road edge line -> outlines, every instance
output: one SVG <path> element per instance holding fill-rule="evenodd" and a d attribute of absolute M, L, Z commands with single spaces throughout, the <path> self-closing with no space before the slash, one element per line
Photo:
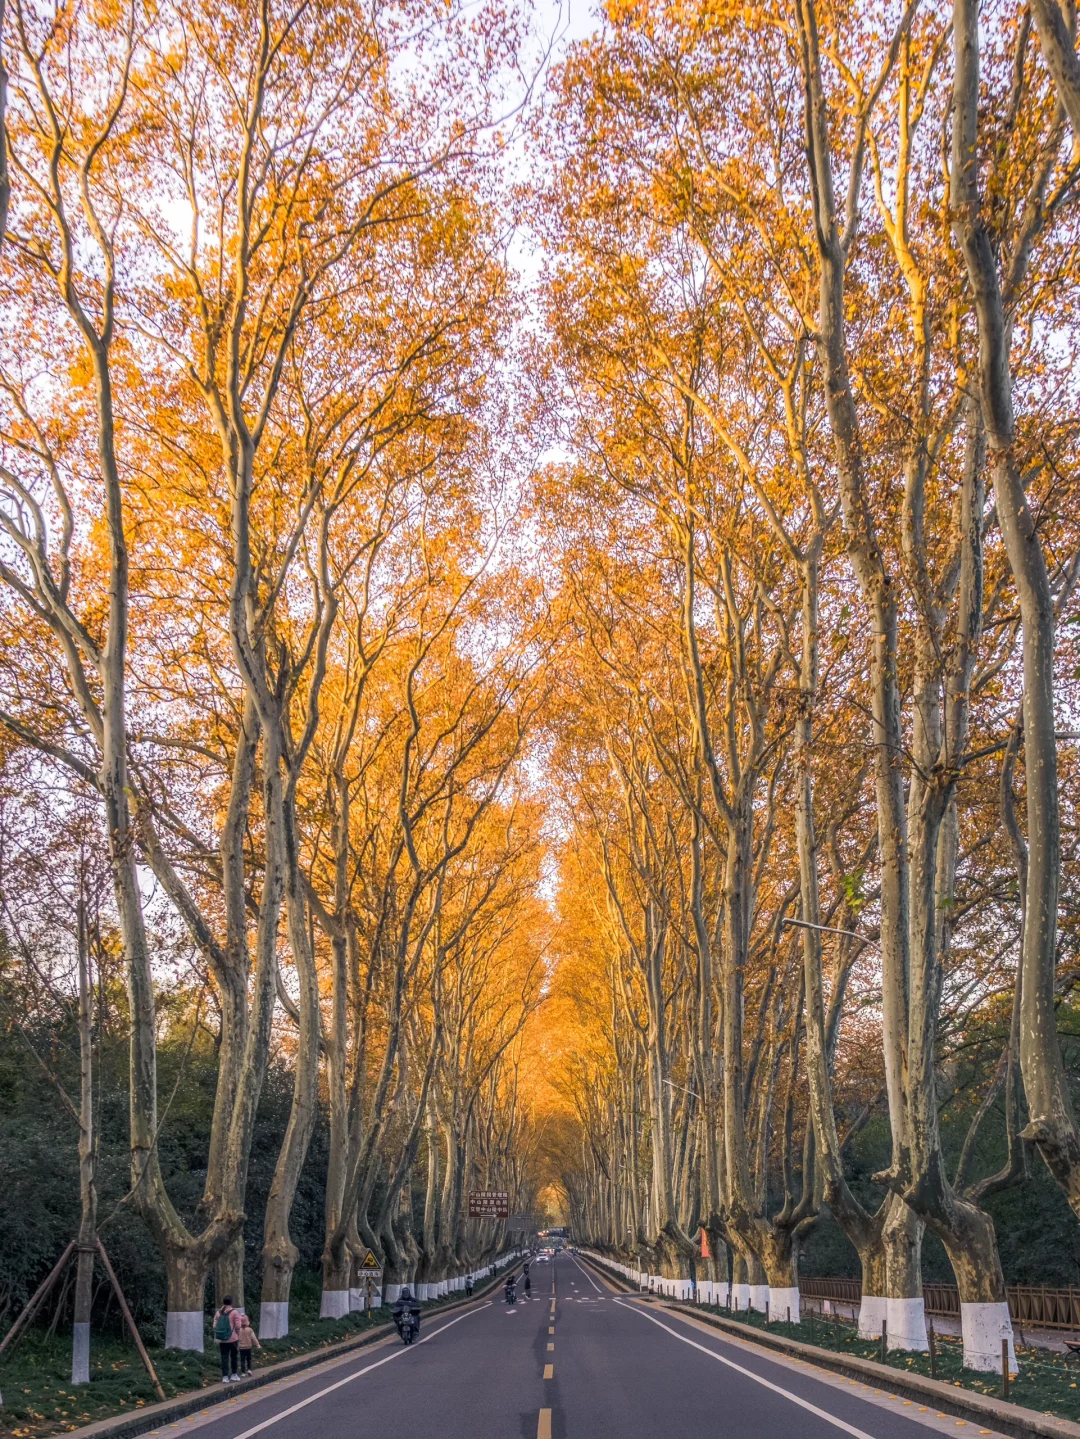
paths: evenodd
<path fill-rule="evenodd" d="M 655 1315 L 637 1305 L 628 1303 L 624 1300 L 616 1299 L 615 1303 L 655 1324 L 681 1342 L 685 1343 L 758 1384 L 780 1395 L 789 1402 L 812 1413 L 855 1439 L 873 1439 L 872 1435 L 765 1377 L 758 1374 L 731 1359 L 712 1350 L 665 1324 Z M 245 1439 L 244 1435 L 237 1439 Z"/>

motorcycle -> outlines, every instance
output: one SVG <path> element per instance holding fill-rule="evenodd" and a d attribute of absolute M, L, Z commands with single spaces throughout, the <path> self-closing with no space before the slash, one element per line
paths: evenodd
<path fill-rule="evenodd" d="M 400 1327 L 401 1338 L 405 1345 L 411 1345 L 416 1337 L 419 1329 L 419 1319 L 417 1315 L 407 1312 L 402 1315 Z"/>
<path fill-rule="evenodd" d="M 505 1288 L 505 1293 L 506 1303 L 510 1306 L 514 1306 L 516 1303 L 516 1289 L 514 1285 L 510 1285 Z"/>

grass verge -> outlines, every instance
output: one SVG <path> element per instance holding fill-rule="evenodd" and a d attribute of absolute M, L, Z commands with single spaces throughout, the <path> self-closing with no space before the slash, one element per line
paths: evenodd
<path fill-rule="evenodd" d="M 93 1335 L 90 1384 L 76 1387 L 71 1386 L 71 1337 L 32 1332 L 20 1341 L 11 1358 L 0 1362 L 0 1389 L 4 1401 L 0 1411 L 0 1439 L 34 1439 L 69 1431 L 95 1421 L 132 1412 L 158 1401 L 133 1343 L 118 1338 Z M 317 1302 L 313 1313 L 306 1304 L 292 1307 L 293 1332 L 282 1340 L 266 1341 L 253 1355 L 253 1368 L 260 1371 L 272 1363 L 333 1345 L 390 1320 L 388 1307 L 331 1321 L 317 1318 Z M 212 1342 L 208 1317 L 205 1354 L 188 1353 L 147 1345 L 167 1398 L 221 1385 L 217 1346 Z M 444 1300 L 425 1305 L 425 1313 L 449 1301 Z"/>

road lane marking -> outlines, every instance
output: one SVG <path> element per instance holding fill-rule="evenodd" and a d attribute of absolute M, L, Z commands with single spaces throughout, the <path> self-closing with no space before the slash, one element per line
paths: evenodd
<path fill-rule="evenodd" d="M 553 1377 L 553 1364 L 549 1364 L 545 1366 L 543 1378 L 550 1381 Z"/>
<path fill-rule="evenodd" d="M 283 1410 L 240 1434 L 234 1439 L 248 1439 L 257 1434 L 358 1378 L 405 1354 L 412 1346 L 403 1346 L 381 1359 L 357 1371 Z M 433 1339 L 450 1327 L 492 1305 L 489 1301 L 447 1323 L 417 1342 L 423 1344 Z"/>
<path fill-rule="evenodd" d="M 537 1432 L 537 1439 L 551 1439 L 552 1430 L 551 1427 L 551 1408 L 544 1408 L 539 1411 L 538 1427 Z"/>
<path fill-rule="evenodd" d="M 547 1343 L 547 1351 L 549 1352 L 554 1351 L 555 1346 L 554 1343 Z"/>
<path fill-rule="evenodd" d="M 548 1333 L 552 1335 L 555 1333 L 555 1329 L 553 1325 L 549 1326 Z"/>
<path fill-rule="evenodd" d="M 857 1439 L 875 1439 L 866 1432 L 853 1426 L 790 1391 L 680 1333 L 650 1314 L 617 1298 L 614 1303 L 655 1324 L 674 1337 L 768 1389 L 773 1391 Z M 244 1435 L 237 1439 L 245 1439 Z"/>
<path fill-rule="evenodd" d="M 571 1256 L 577 1266 L 581 1271 L 589 1280 L 595 1290 L 603 1296 L 604 1290 L 596 1282 L 589 1270 L 578 1260 L 576 1256 Z"/>

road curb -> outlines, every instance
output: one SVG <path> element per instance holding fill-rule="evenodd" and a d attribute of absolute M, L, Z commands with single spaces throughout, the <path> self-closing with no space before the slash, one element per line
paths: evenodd
<path fill-rule="evenodd" d="M 391 1322 L 382 1324 L 352 1338 L 288 1359 L 283 1359 L 258 1371 L 240 1387 L 229 1385 L 208 1386 L 125 1414 L 105 1418 L 74 1430 L 61 1431 L 72 1439 L 129 1439 L 254 1391 L 322 1364 L 374 1345 L 396 1332 Z M 484 1286 L 476 1288 L 473 1295 L 425 1311 L 432 1319 L 468 1307 L 497 1289 L 503 1278 L 497 1276 Z"/>
<path fill-rule="evenodd" d="M 657 1306 L 691 1317 L 736 1339 L 800 1360 L 810 1365 L 906 1398 L 931 1402 L 938 1410 L 955 1418 L 993 1428 L 1013 1439 L 1080 1439 L 1080 1424 L 1043 1414 L 1020 1406 L 854 1356 L 846 1356 L 750 1328 L 735 1321 L 726 1320 L 708 1310 L 665 1299 Z M 600 1261 L 590 1260 L 608 1281 L 615 1277 Z"/>

